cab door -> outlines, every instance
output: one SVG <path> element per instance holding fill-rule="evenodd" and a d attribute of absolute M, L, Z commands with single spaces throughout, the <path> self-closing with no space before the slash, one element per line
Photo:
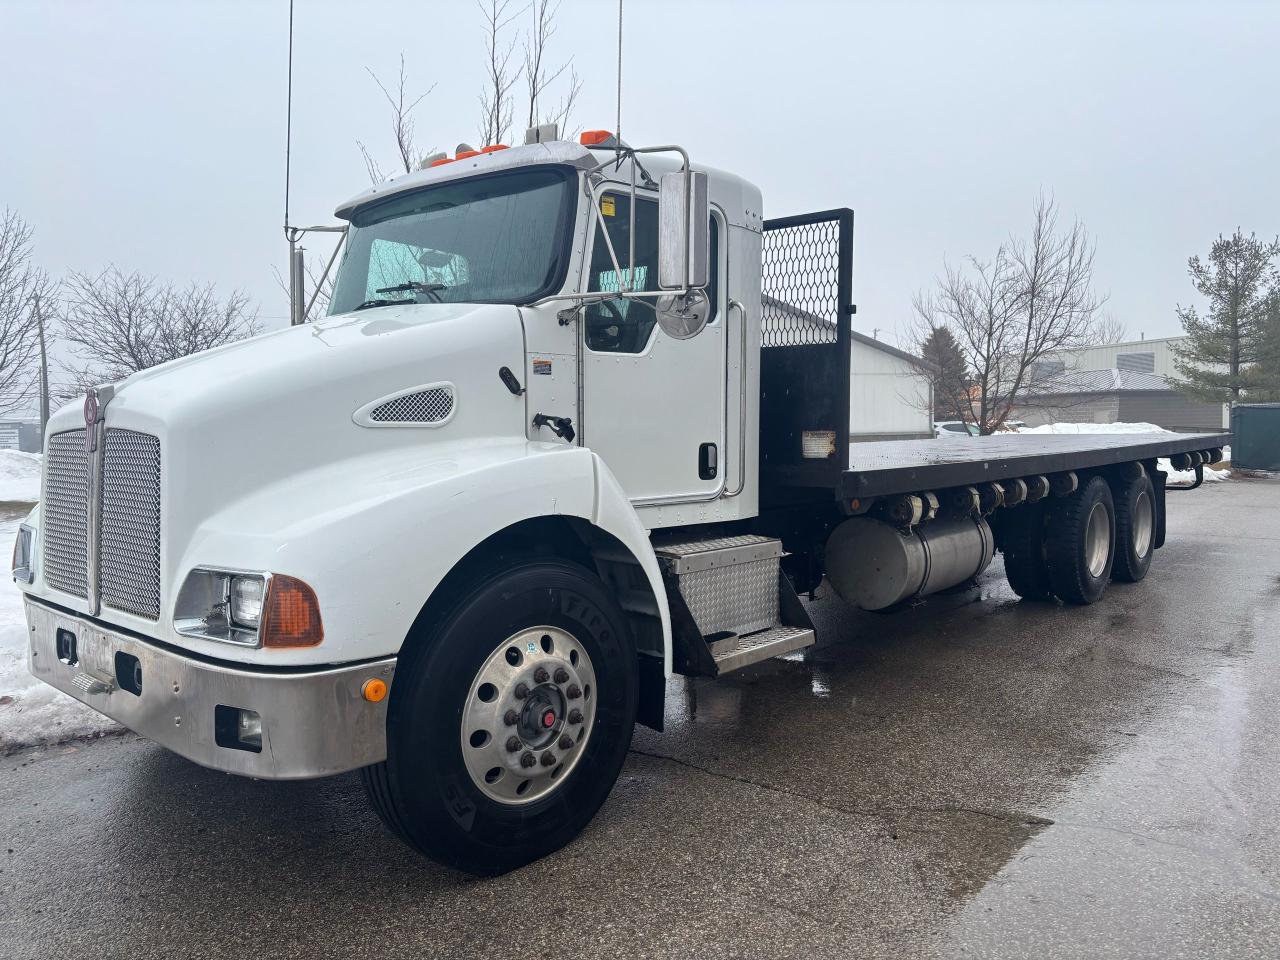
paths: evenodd
<path fill-rule="evenodd" d="M 706 329 L 690 339 L 679 340 L 664 334 L 657 322 L 653 298 L 615 298 L 585 305 L 581 315 L 583 397 L 582 442 L 600 455 L 636 506 L 715 499 L 724 488 L 726 366 L 721 244 L 722 225 L 714 212 L 711 223 L 710 281 L 707 288 L 711 312 Z M 600 226 L 595 229 L 582 289 L 593 292 L 620 290 L 620 279 L 600 230 L 607 229 L 620 266 L 626 271 L 632 247 L 630 190 L 605 188 L 595 194 Z M 658 204 L 655 196 L 636 193 L 634 290 L 656 290 L 658 265 Z"/>

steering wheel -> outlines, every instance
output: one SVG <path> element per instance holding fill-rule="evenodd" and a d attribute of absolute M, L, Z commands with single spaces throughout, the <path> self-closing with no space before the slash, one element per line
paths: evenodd
<path fill-rule="evenodd" d="M 602 300 L 595 303 L 610 314 L 612 318 L 589 317 L 589 340 L 588 345 L 594 350 L 606 352 L 615 352 L 623 348 L 623 340 L 627 331 L 626 321 L 616 304 L 615 300 Z"/>

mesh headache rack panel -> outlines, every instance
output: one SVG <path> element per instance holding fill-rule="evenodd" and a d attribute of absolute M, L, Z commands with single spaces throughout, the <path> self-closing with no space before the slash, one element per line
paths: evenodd
<path fill-rule="evenodd" d="M 849 438 L 850 345 L 853 211 L 838 209 L 765 221 L 763 235 L 762 268 L 761 433 L 762 503 L 776 503 L 786 498 L 785 487 L 835 486 L 847 462 Z"/>

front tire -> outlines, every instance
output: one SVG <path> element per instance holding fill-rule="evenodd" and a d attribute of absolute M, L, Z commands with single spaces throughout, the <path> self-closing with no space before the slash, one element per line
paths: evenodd
<path fill-rule="evenodd" d="M 627 620 L 599 579 L 583 568 L 559 560 L 521 563 L 469 591 L 424 637 L 411 639 L 396 673 L 388 716 L 388 759 L 363 771 L 370 799 L 386 824 L 414 849 L 441 863 L 476 875 L 496 875 L 519 867 L 563 847 L 587 825 L 607 797 L 621 769 L 631 740 L 638 700 L 636 651 Z"/>
<path fill-rule="evenodd" d="M 1116 535 L 1115 510 L 1110 487 L 1102 477 L 1094 476 L 1072 495 L 1052 503 L 1049 511 L 1045 550 L 1047 568 L 1053 591 L 1064 602 L 1087 606 L 1101 598 L 1110 579 L 1114 560 Z"/>

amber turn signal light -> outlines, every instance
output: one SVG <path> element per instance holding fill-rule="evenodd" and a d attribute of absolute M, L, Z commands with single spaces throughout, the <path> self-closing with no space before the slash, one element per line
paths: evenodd
<path fill-rule="evenodd" d="M 305 582 L 289 576 L 273 575 L 269 585 L 260 627 L 262 647 L 305 647 L 319 645 L 323 639 L 323 630 L 318 603 L 314 590 Z"/>
<path fill-rule="evenodd" d="M 372 678 L 365 681 L 361 689 L 362 695 L 365 700 L 372 703 L 377 703 L 382 701 L 386 697 L 388 690 L 388 686 L 384 680 L 377 678 Z"/>

